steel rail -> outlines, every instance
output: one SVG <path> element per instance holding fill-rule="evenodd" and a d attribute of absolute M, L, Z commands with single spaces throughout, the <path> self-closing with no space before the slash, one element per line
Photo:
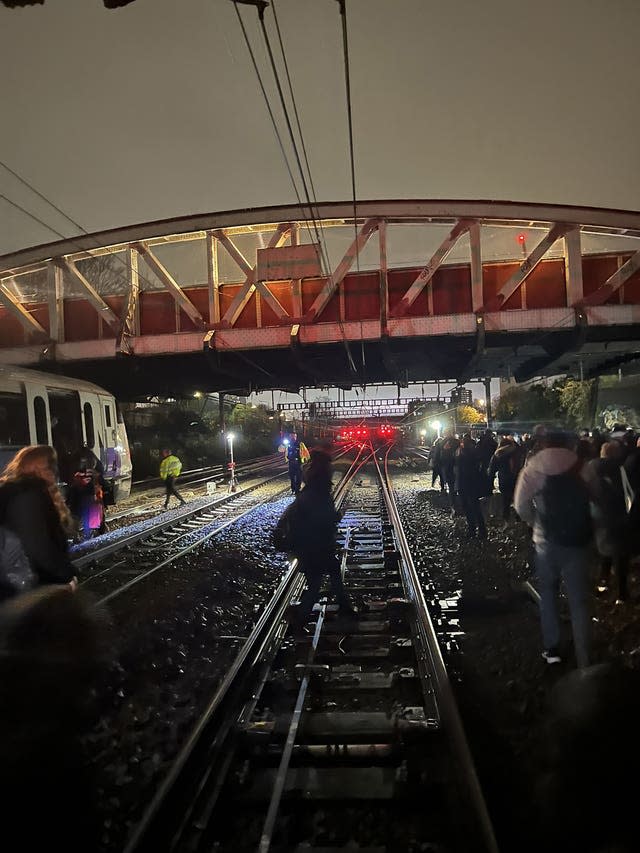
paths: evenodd
<path fill-rule="evenodd" d="M 189 483 L 192 484 L 191 476 L 194 475 L 211 473 L 214 478 L 221 474 L 222 478 L 228 471 L 226 463 L 218 463 L 214 465 L 191 469 L 181 472 L 180 479 L 182 483 L 186 482 L 185 478 L 189 478 Z M 282 454 L 278 453 L 249 460 L 245 460 L 236 467 L 243 471 L 266 466 L 278 462 L 278 458 L 282 459 Z M 163 484 L 164 482 L 161 477 L 150 477 L 142 480 L 133 481 L 132 487 L 152 488 Z M 206 481 L 206 476 L 202 481 Z"/>
<path fill-rule="evenodd" d="M 72 559 L 75 568 L 80 569 L 105 557 L 138 543 L 143 540 L 159 534 L 168 529 L 177 527 L 182 523 L 214 508 L 223 506 L 237 498 L 247 494 L 272 481 L 285 476 L 288 472 L 284 471 L 271 477 L 233 493 L 213 498 L 209 501 L 197 507 L 191 507 L 178 515 L 132 534 L 124 535 L 105 545 L 88 551 Z"/>
<path fill-rule="evenodd" d="M 466 795 L 473 808 L 488 853 L 499 853 L 496 838 L 465 733 L 436 633 L 413 560 L 393 491 L 388 466 L 390 447 L 384 457 L 384 476 L 376 457 L 375 461 L 387 510 L 395 531 L 397 544 L 402 558 L 400 566 L 408 597 L 414 604 L 418 630 L 428 657 L 436 689 L 436 700 L 442 715 L 443 722 L 448 731 L 457 763 L 462 772 L 462 781 L 466 788 Z"/>
<path fill-rule="evenodd" d="M 303 587 L 303 579 L 297 569 L 298 561 L 294 558 L 290 562 L 280 584 L 208 705 L 196 724 L 126 845 L 123 853 L 156 853 L 160 850 L 173 850 L 178 843 L 201 797 L 206 795 L 206 786 L 211 783 L 218 763 L 226 770 L 228 763 L 220 759 L 220 754 L 236 723 L 248 692 L 255 696 L 256 675 L 266 656 L 271 656 L 277 651 L 273 647 L 280 631 L 283 635 L 287 609 Z M 344 500 L 348 486 L 364 463 L 360 460 L 365 448 L 361 446 L 356 457 L 334 491 L 337 508 Z M 206 812 L 212 807 L 208 803 Z"/>

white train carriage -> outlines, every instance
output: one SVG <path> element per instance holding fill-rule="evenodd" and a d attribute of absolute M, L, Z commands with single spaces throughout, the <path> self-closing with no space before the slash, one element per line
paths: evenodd
<path fill-rule="evenodd" d="M 131 488 L 132 468 L 126 428 L 116 401 L 112 394 L 89 382 L 53 374 L 15 367 L 0 367 L 0 471 L 19 448 L 31 444 L 49 444 L 58 452 L 61 479 L 68 479 L 69 473 L 65 468 L 65 463 L 84 446 L 89 447 L 103 463 L 106 483 L 112 491 L 115 502 L 128 496 Z"/>

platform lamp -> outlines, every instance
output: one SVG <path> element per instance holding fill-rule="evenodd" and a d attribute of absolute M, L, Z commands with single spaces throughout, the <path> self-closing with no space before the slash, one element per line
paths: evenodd
<path fill-rule="evenodd" d="M 237 488 L 237 483 L 235 473 L 235 465 L 233 449 L 233 443 L 236 436 L 232 433 L 227 433 L 227 439 L 229 446 L 230 458 L 229 467 L 230 471 L 229 492 L 235 492 Z"/>

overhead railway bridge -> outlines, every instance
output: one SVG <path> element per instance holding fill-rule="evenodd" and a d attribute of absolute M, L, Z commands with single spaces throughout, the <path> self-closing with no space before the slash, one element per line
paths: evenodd
<path fill-rule="evenodd" d="M 462 381 L 489 376 L 526 378 L 565 372 L 587 377 L 615 369 L 637 358 L 640 347 L 640 214 L 626 211 L 493 201 L 361 201 L 354 215 L 352 202 L 318 204 L 313 213 L 294 205 L 191 216 L 82 235 L 0 257 L 0 363 L 27 365 L 94 380 L 122 397 L 212 391 L 357 385 L 447 378 Z"/>

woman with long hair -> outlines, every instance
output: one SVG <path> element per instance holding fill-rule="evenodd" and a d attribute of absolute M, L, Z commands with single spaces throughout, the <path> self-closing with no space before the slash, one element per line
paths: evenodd
<path fill-rule="evenodd" d="M 60 583 L 64 584 L 75 583 L 74 570 L 68 554 L 68 536 L 72 533 L 73 524 L 70 513 L 58 488 L 56 479 L 57 457 L 54 448 L 44 445 L 23 447 L 6 467 L 0 479 L 0 524 L 17 536 L 39 583 L 43 584 Z"/>

